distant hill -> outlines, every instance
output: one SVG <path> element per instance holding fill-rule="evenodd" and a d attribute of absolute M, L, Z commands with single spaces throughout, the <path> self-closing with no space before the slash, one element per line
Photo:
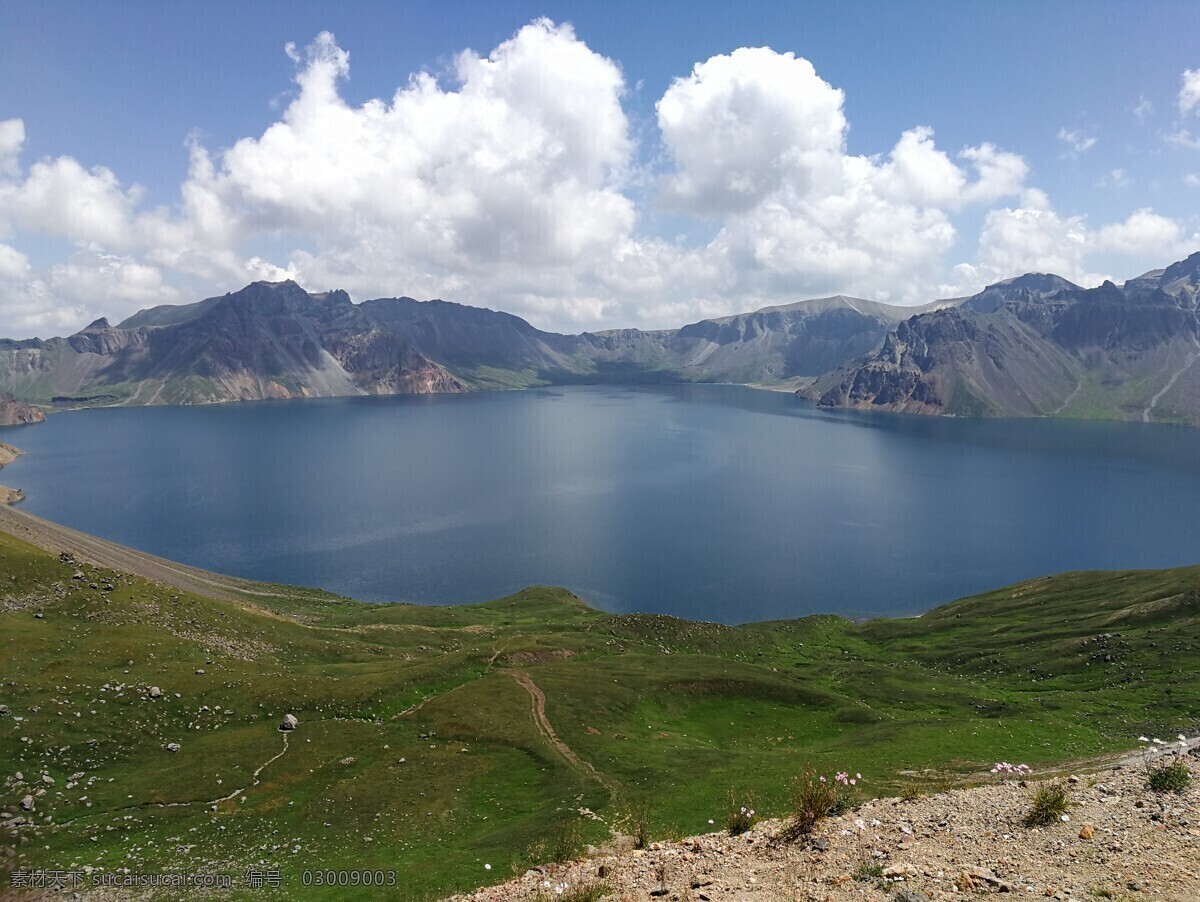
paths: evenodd
<path fill-rule="evenodd" d="M 1054 275 L 1031 274 L 992 285 L 957 306 L 908 318 L 888 334 L 880 348 L 824 375 L 803 392 L 823 406 L 967 416 L 1053 416 L 1142 420 L 1200 424 L 1200 289 L 1200 256 L 1200 252 L 1162 270 L 1147 273 L 1118 286 L 1110 282 L 1087 290 Z"/>
<path fill-rule="evenodd" d="M 122 404 L 198 403 L 265 398 L 439 392 L 583 382 L 660 382 L 705 381 L 778 383 L 812 377 L 877 347 L 891 327 L 919 308 L 900 308 L 842 296 L 813 300 L 661 331 L 619 330 L 568 335 L 545 332 L 510 314 L 442 301 L 386 298 L 353 303 L 345 292 L 307 293 L 292 281 L 256 282 L 237 292 L 181 306 L 161 306 L 143 310 L 114 327 L 104 318 L 66 339 L 0 340 L 0 386 L 24 401 L 51 407 Z"/>

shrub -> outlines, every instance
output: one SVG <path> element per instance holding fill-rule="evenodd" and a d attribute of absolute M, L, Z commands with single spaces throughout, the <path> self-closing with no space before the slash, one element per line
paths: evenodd
<path fill-rule="evenodd" d="M 853 879 L 860 882 L 873 882 L 881 879 L 883 875 L 883 864 L 866 857 L 861 857 L 855 871 L 852 874 Z"/>
<path fill-rule="evenodd" d="M 593 883 L 586 885 L 567 889 L 555 898 L 560 902 L 596 902 L 611 893 L 611 888 L 604 883 Z"/>
<path fill-rule="evenodd" d="M 650 809 L 647 802 L 641 801 L 634 806 L 631 816 L 633 832 L 633 845 L 635 849 L 640 850 L 646 849 L 650 842 Z"/>
<path fill-rule="evenodd" d="M 1191 775 L 1188 766 L 1181 758 L 1176 758 L 1172 763 L 1156 766 L 1152 766 L 1148 769 L 1147 782 L 1148 788 L 1156 792 L 1183 792 L 1190 785 Z"/>
<path fill-rule="evenodd" d="M 921 798 L 927 794 L 925 788 L 921 783 L 916 780 L 909 779 L 901 782 L 899 788 L 900 798 L 904 801 L 911 802 Z"/>
<path fill-rule="evenodd" d="M 746 804 L 739 804 L 739 799 L 731 788 L 728 795 L 729 803 L 729 811 L 727 821 L 727 830 L 730 836 L 736 836 L 748 832 L 755 822 L 756 813 L 753 807 L 754 802 L 752 796 L 745 796 L 740 800 Z"/>
<path fill-rule="evenodd" d="M 835 784 L 812 770 L 807 770 L 794 779 L 792 789 L 792 811 L 790 821 L 783 833 L 784 838 L 793 840 L 811 834 L 817 823 L 834 812 L 839 806 L 839 792 Z"/>
<path fill-rule="evenodd" d="M 1058 781 L 1041 784 L 1035 791 L 1031 799 L 1031 807 L 1025 818 L 1025 825 L 1029 827 L 1044 826 L 1059 820 L 1065 815 L 1070 805 L 1066 786 Z"/>
<path fill-rule="evenodd" d="M 563 863 L 573 860 L 582 844 L 581 829 L 578 820 L 566 815 L 556 818 L 544 838 L 533 844 L 529 851 L 530 857 L 536 862 L 550 861 L 556 863 Z"/>

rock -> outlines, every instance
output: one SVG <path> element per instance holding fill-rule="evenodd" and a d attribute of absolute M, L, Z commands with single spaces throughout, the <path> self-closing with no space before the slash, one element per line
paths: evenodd
<path fill-rule="evenodd" d="M 881 876 L 890 878 L 905 877 L 913 877 L 919 875 L 919 870 L 914 866 L 907 863 L 897 863 L 884 868 Z"/>
<path fill-rule="evenodd" d="M 929 897 L 922 892 L 910 890 L 899 890 L 893 898 L 893 902 L 930 902 Z"/>
<path fill-rule="evenodd" d="M 48 785 L 52 785 L 56 782 L 49 774 L 43 773 L 41 776 L 41 780 L 43 784 Z"/>
<path fill-rule="evenodd" d="M 30 811 L 34 810 L 35 805 L 33 796 L 28 794 L 21 799 L 20 804 L 21 808 L 26 811 Z"/>
<path fill-rule="evenodd" d="M 159 698 L 163 695 L 161 688 L 156 686 L 151 686 L 148 691 L 148 696 L 153 699 Z"/>
<path fill-rule="evenodd" d="M 166 750 L 173 753 L 177 752 L 181 750 L 181 745 L 176 742 L 171 742 L 166 745 Z"/>
<path fill-rule="evenodd" d="M 205 674 L 205 670 L 203 669 L 197 669 L 195 672 L 196 675 L 203 675 Z"/>
<path fill-rule="evenodd" d="M 342 759 L 341 759 L 339 763 L 344 766 L 348 766 L 352 765 L 356 762 L 356 758 L 352 756 L 348 756 Z"/>
<path fill-rule="evenodd" d="M 0 425 L 18 425 L 38 423 L 45 421 L 45 416 L 41 409 L 16 399 L 11 393 L 6 392 L 0 395 Z"/>
<path fill-rule="evenodd" d="M 0 704 L 0 717 L 4 717 L 9 716 L 11 712 L 8 706 L 4 704 Z"/>
<path fill-rule="evenodd" d="M 1095 830 L 1092 824 L 1084 824 L 1079 831 L 1079 838 L 1086 840 L 1091 840 L 1095 834 Z"/>
<path fill-rule="evenodd" d="M 296 729 L 299 725 L 298 719 L 290 713 L 283 716 L 278 728 L 281 731 L 291 731 Z"/>

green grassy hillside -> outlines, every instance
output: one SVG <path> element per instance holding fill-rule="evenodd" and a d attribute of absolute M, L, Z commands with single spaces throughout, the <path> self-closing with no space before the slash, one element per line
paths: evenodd
<path fill-rule="evenodd" d="M 892 792 L 905 771 L 939 778 L 976 774 L 1000 759 L 1045 763 L 1130 748 L 1138 734 L 1195 730 L 1200 703 L 1200 568 L 1130 573 L 1080 573 L 1040 579 L 948 605 L 917 619 L 856 624 L 831 616 L 731 627 L 648 615 L 606 616 L 561 589 L 537 588 L 481 605 L 442 607 L 367 605 L 307 590 L 258 585 L 238 602 L 200 598 L 138 578 L 62 560 L 0 533 L 0 705 L 0 810 L 34 822 L 2 830 L 2 867 L 229 873 L 240 881 L 250 865 L 279 869 L 283 898 L 370 898 L 368 889 L 304 887 L 305 869 L 394 869 L 400 898 L 423 899 L 500 880 L 572 843 L 598 843 L 646 818 L 653 836 L 706 832 L 725 820 L 728 790 L 754 795 L 760 812 L 783 814 L 789 778 L 806 766 L 863 772 L 868 792 Z M 276 730 L 286 712 L 301 722 L 292 734 Z M 30 813 L 19 803 L 42 789 Z"/>

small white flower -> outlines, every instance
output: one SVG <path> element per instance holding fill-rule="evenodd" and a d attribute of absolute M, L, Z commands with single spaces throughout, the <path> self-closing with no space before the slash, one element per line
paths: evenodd
<path fill-rule="evenodd" d="M 1150 742 L 1149 738 L 1143 735 L 1138 737 L 1138 741 L 1141 742 Z"/>

